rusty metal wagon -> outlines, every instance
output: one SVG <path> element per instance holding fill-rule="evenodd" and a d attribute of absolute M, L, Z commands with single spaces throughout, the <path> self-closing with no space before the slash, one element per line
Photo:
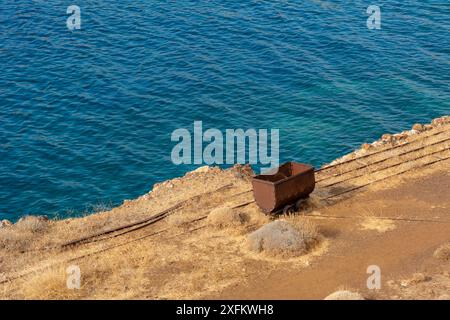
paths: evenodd
<path fill-rule="evenodd" d="M 252 182 L 254 198 L 258 206 L 266 213 L 270 213 L 274 214 L 283 212 L 286 213 L 292 211 L 297 208 L 302 200 L 309 197 L 309 194 L 315 189 L 315 184 L 314 167 L 309 165 L 295 162 L 287 162 L 269 174 L 264 174 L 253 177 Z"/>

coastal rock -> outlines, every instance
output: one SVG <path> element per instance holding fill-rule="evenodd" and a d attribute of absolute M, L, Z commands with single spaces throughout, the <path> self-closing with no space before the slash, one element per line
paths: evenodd
<path fill-rule="evenodd" d="M 376 148 L 381 146 L 386 143 L 382 141 L 377 140 L 379 141 L 373 141 L 375 142 L 371 143 L 372 146 Z"/>
<path fill-rule="evenodd" d="M 333 293 L 324 298 L 324 300 L 365 300 L 363 296 L 360 294 L 359 293 L 346 290 L 341 290 Z"/>
<path fill-rule="evenodd" d="M 246 180 L 251 179 L 252 176 L 254 176 L 254 173 L 250 165 L 248 164 L 245 165 L 237 164 L 233 167 L 233 169 L 237 178 Z"/>
<path fill-rule="evenodd" d="M 421 124 L 416 123 L 416 124 L 413 125 L 412 130 L 414 130 L 418 132 L 424 131 L 424 126 Z"/>
<path fill-rule="evenodd" d="M 405 140 L 408 136 L 405 132 L 401 132 L 403 133 L 396 134 L 393 136 L 395 140 L 400 141 Z"/>
<path fill-rule="evenodd" d="M 390 134 L 383 134 L 381 138 L 382 141 L 384 142 L 388 142 L 388 143 L 392 142 L 393 138 L 394 137 Z"/>
<path fill-rule="evenodd" d="M 247 239 L 249 248 L 250 250 L 258 253 L 264 251 L 276 254 L 282 253 L 299 254 L 303 254 L 307 249 L 307 244 L 304 238 L 296 228 L 288 222 L 283 220 L 277 220 L 266 225 L 248 235 Z"/>
<path fill-rule="evenodd" d="M 369 145 L 371 144 L 365 143 L 363 145 L 362 143 L 361 149 L 362 149 L 366 151 L 367 151 L 373 146 Z"/>
<path fill-rule="evenodd" d="M 444 117 L 437 118 L 432 121 L 432 125 L 435 126 L 439 126 L 450 122 L 450 116 L 442 116 Z"/>
<path fill-rule="evenodd" d="M 0 221 L 0 228 L 5 228 L 11 226 L 12 224 L 9 220 L 3 219 L 5 220 Z"/>
<path fill-rule="evenodd" d="M 134 201 L 129 199 L 124 199 L 123 202 L 124 207 L 125 206 L 128 206 Z"/>
<path fill-rule="evenodd" d="M 209 172 L 211 168 L 207 165 L 199 167 L 198 168 L 192 171 L 192 173 L 205 173 Z"/>
<path fill-rule="evenodd" d="M 152 194 L 158 194 L 168 189 L 172 189 L 174 186 L 173 182 L 171 181 L 175 181 L 178 179 L 174 179 L 170 180 L 154 184 L 152 190 L 149 192 Z"/>

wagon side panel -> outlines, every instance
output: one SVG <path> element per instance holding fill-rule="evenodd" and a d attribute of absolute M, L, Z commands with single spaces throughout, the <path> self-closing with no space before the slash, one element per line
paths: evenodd
<path fill-rule="evenodd" d="M 275 208 L 275 188 L 273 183 L 269 183 L 255 179 L 252 180 L 254 198 L 257 203 L 263 211 L 267 213 L 272 212 Z"/>

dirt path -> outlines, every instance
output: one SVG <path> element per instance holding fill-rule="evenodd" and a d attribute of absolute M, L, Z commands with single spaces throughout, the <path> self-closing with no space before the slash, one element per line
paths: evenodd
<path fill-rule="evenodd" d="M 448 192 L 450 188 L 449 161 L 443 169 L 424 178 L 412 179 L 407 183 L 395 188 L 367 193 L 333 206 L 320 211 L 324 215 L 344 217 L 357 217 L 350 219 L 331 219 L 321 224 L 331 239 L 331 244 L 327 254 L 314 261 L 311 267 L 298 270 L 276 270 L 263 279 L 255 277 L 245 286 L 234 286 L 215 297 L 226 299 L 322 299 L 330 293 L 342 288 L 356 289 L 370 297 L 388 297 L 392 291 L 387 284 L 388 280 L 406 278 L 415 272 L 420 271 L 422 265 L 432 259 L 433 251 L 441 244 L 450 240 L 450 198 Z M 374 211 L 382 212 L 383 216 L 395 219 L 405 218 L 414 219 L 428 219 L 443 222 L 422 222 L 394 220 L 396 229 L 382 233 L 375 230 L 361 230 L 360 223 L 365 220 L 357 215 L 364 215 L 364 207 Z M 366 288 L 366 281 L 369 275 L 365 272 L 370 265 L 379 265 L 382 273 L 382 289 L 372 292 Z"/>

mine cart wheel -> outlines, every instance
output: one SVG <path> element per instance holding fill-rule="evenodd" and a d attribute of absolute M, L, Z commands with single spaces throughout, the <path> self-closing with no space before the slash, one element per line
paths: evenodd
<path fill-rule="evenodd" d="M 295 204 L 296 211 L 297 210 L 301 210 L 307 202 L 308 198 L 304 198 L 297 200 Z"/>
<path fill-rule="evenodd" d="M 289 204 L 291 205 L 286 205 L 283 209 L 283 214 L 291 214 L 295 212 L 295 204 Z"/>

